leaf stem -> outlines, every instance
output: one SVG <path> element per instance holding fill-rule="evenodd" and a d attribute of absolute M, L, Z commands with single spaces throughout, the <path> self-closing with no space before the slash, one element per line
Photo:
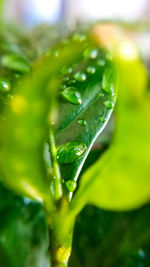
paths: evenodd
<path fill-rule="evenodd" d="M 62 188 L 61 177 L 59 165 L 57 161 L 56 154 L 56 148 L 54 135 L 53 131 L 53 127 L 51 124 L 49 132 L 49 142 L 51 157 L 53 172 L 54 177 L 53 180 L 53 193 L 55 200 L 57 200 L 61 198 L 62 196 Z"/>

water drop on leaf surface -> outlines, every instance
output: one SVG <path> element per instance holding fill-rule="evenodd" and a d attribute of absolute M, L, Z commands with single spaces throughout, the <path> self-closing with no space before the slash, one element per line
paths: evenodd
<path fill-rule="evenodd" d="M 75 80 L 79 82 L 84 82 L 86 79 L 86 74 L 81 72 L 77 72 L 74 76 Z"/>
<path fill-rule="evenodd" d="M 79 119 L 78 122 L 81 126 L 86 126 L 86 120 L 82 119 Z"/>
<path fill-rule="evenodd" d="M 101 122 L 105 122 L 106 120 L 107 119 L 103 116 L 101 116 L 100 119 Z"/>
<path fill-rule="evenodd" d="M 0 91 L 5 92 L 11 91 L 10 90 L 10 86 L 11 88 L 10 83 L 7 79 L 3 78 L 0 78 Z"/>
<path fill-rule="evenodd" d="M 75 142 L 69 142 L 64 145 L 60 146 L 57 150 L 57 159 L 60 164 L 65 164 L 72 163 L 76 161 L 82 157 L 86 151 L 87 149 L 87 147 L 85 143 Z"/>
<path fill-rule="evenodd" d="M 84 53 L 84 57 L 87 58 L 95 59 L 98 55 L 98 50 L 96 47 L 95 49 L 87 48 Z"/>
<path fill-rule="evenodd" d="M 63 97 L 69 101 L 70 102 L 74 104 L 82 104 L 82 101 L 80 93 L 79 93 L 75 87 L 68 87 L 64 89 L 62 93 Z"/>
<path fill-rule="evenodd" d="M 64 66 L 63 66 L 61 70 L 61 74 L 64 75 L 66 75 L 72 73 L 72 68 Z"/>
<path fill-rule="evenodd" d="M 96 72 L 96 68 L 94 66 L 90 66 L 87 68 L 87 72 L 90 74 L 94 74 Z"/>
<path fill-rule="evenodd" d="M 70 192 L 74 192 L 76 188 L 77 185 L 75 181 L 69 180 L 66 182 L 66 185 L 68 189 Z"/>
<path fill-rule="evenodd" d="M 109 79 L 108 73 L 106 71 L 103 76 L 102 83 L 102 87 L 103 91 L 104 91 L 109 94 L 114 95 L 114 87 L 112 83 Z"/>
<path fill-rule="evenodd" d="M 112 109 L 114 106 L 114 102 L 110 100 L 108 100 L 104 102 L 104 104 L 108 109 Z"/>

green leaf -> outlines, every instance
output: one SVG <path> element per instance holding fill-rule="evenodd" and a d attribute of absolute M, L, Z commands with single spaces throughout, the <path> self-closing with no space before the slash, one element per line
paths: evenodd
<path fill-rule="evenodd" d="M 111 146 L 97 162 L 89 169 L 85 173 L 81 179 L 80 187 L 71 204 L 70 211 L 77 214 L 88 202 L 102 208 L 114 210 L 128 210 L 142 205 L 150 200 L 150 162 L 149 158 L 150 144 L 150 107 L 148 94 L 144 91 L 147 78 L 147 74 L 143 65 L 138 58 L 130 61 L 123 60 L 118 61 L 120 80 L 120 94 L 118 98 L 117 115 L 117 124 L 113 142 Z"/>
<path fill-rule="evenodd" d="M 11 101 L 10 107 L 7 110 L 6 115 L 7 121 L 1 121 L 1 140 L 0 140 L 2 147 L 0 155 L 0 159 L 2 171 L 6 185 L 17 193 L 22 194 L 35 199 L 51 203 L 50 190 L 50 178 L 47 173 L 43 157 L 44 146 L 48 136 L 49 130 L 49 123 L 48 116 L 52 102 L 51 100 L 54 93 L 58 86 L 58 82 L 56 78 L 60 69 L 64 63 L 68 64 L 73 63 L 75 59 L 80 57 L 80 55 L 87 45 L 84 43 L 82 45 L 73 42 L 69 48 L 62 44 L 58 46 L 60 54 L 57 58 L 55 48 L 48 54 L 47 54 L 33 66 L 33 71 L 27 76 L 22 79 L 14 91 L 14 95 Z M 75 53 L 72 55 L 72 50 Z"/>
<path fill-rule="evenodd" d="M 63 155 L 66 147 L 66 154 L 69 158 L 61 161 L 61 173 L 62 177 L 65 181 L 72 180 L 76 181 L 85 160 L 93 144 L 97 137 L 102 131 L 106 125 L 112 113 L 117 94 L 117 77 L 115 65 L 111 60 L 107 59 L 107 52 L 100 48 L 90 39 L 88 42 L 88 48 L 80 56 L 80 60 L 76 61 L 73 66 L 71 65 L 67 69 L 65 65 L 60 71 L 60 77 L 62 81 L 58 103 L 58 120 L 55 128 L 56 142 L 57 146 L 60 147 L 59 151 L 63 149 Z M 83 154 L 77 158 L 73 153 L 75 143 L 79 144 L 79 146 L 85 144 L 86 148 L 87 148 L 84 154 L 78 152 L 78 155 Z M 70 148 L 72 143 L 72 150 L 68 151 L 68 147 Z M 107 83 L 103 80 L 108 79 Z M 72 160 L 73 157 L 76 160 Z"/>

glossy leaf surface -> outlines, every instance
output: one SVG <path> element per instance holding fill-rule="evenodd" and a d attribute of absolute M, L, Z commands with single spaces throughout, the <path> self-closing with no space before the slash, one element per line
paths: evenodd
<path fill-rule="evenodd" d="M 150 199 L 150 161 L 149 157 L 150 143 L 150 113 L 149 98 L 148 94 L 145 90 L 147 75 L 144 67 L 140 60 L 136 59 L 129 62 L 124 60 L 118 61 L 120 80 L 120 93 L 118 98 L 118 102 L 116 114 L 116 128 L 113 142 L 111 146 L 101 159 L 96 162 L 89 170 L 87 170 L 81 179 L 80 187 L 70 207 L 76 212 L 80 210 L 85 204 L 90 203 L 102 208 L 114 210 L 128 210 L 142 205 Z"/>
<path fill-rule="evenodd" d="M 68 164 L 61 164 L 61 174 L 63 179 L 68 180 L 77 180 L 81 169 L 90 149 L 98 135 L 100 134 L 106 125 L 112 113 L 115 103 L 117 95 L 117 75 L 115 66 L 113 62 L 107 58 L 107 52 L 95 45 L 90 39 L 88 47 L 80 57 L 80 60 L 76 61 L 74 65 L 67 69 L 66 68 L 61 70 L 62 75 L 61 77 L 62 81 L 58 103 L 58 120 L 55 127 L 56 141 L 57 146 L 64 146 L 68 143 L 80 142 L 85 144 L 87 148 L 86 152 L 80 159 Z M 79 94 L 80 98 L 80 102 L 75 101 L 73 90 Z M 103 79 L 108 79 L 108 82 L 104 84 Z"/>

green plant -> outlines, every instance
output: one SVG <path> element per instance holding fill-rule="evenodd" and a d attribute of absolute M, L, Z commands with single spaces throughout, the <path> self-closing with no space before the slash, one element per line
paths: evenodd
<path fill-rule="evenodd" d="M 1 177 L 5 185 L 16 193 L 41 202 L 45 212 L 49 228 L 50 242 L 49 247 L 51 266 L 67 266 L 71 250 L 73 230 L 76 217 L 85 205 L 92 204 L 104 209 L 117 210 L 127 210 L 139 207 L 148 201 L 150 196 L 149 167 L 149 156 L 150 142 L 149 138 L 150 128 L 150 117 L 149 98 L 146 86 L 147 74 L 136 47 L 124 38 L 114 46 L 110 39 L 110 49 L 102 48 L 92 34 L 81 34 L 75 33 L 57 43 L 40 58 L 36 59 L 36 53 L 30 51 L 24 47 L 16 46 L 20 49 L 14 52 L 14 46 L 6 45 L 5 35 L 2 33 L 0 92 L 1 90 L 1 122 L 0 126 L 1 136 L 0 142 L 2 147 L 0 154 L 1 170 Z M 82 167 L 93 144 L 108 122 L 115 105 L 118 88 L 119 94 L 115 112 L 116 122 L 113 139 L 110 145 L 97 162 L 80 176 L 79 187 L 77 182 Z M 96 33 L 96 37 L 101 37 L 100 33 Z M 132 78 L 136 75 L 136 80 Z"/>

